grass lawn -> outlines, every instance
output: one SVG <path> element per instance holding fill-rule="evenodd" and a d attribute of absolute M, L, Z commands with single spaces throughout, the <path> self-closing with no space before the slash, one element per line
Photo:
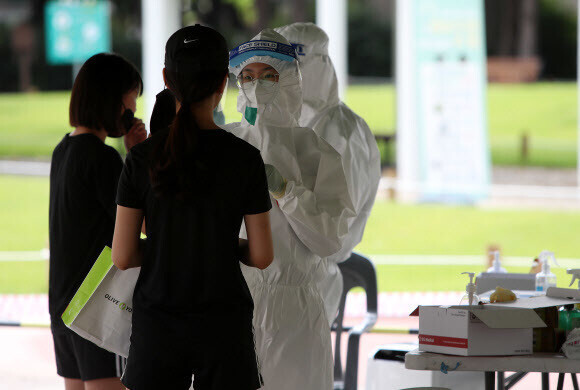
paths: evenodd
<path fill-rule="evenodd" d="M 489 130 L 493 164 L 512 165 L 532 165 L 562 167 L 574 167 L 576 163 L 577 134 L 576 123 L 576 83 L 535 83 L 531 84 L 489 84 L 487 99 Z M 2 124 L 0 128 L 0 157 L 31 157 L 48 158 L 54 147 L 66 132 L 70 131 L 68 124 L 68 110 L 69 92 L 45 92 L 32 94 L 0 94 L 0 116 Z M 395 128 L 395 88 L 389 84 L 353 85 L 348 88 L 346 100 L 350 107 L 366 120 L 375 133 L 386 134 L 392 133 Z M 241 115 L 236 111 L 237 89 L 229 88 L 224 111 L 228 122 L 238 121 Z M 529 160 L 523 161 L 520 154 L 521 134 L 528 132 L 530 143 Z M 137 116 L 142 116 L 142 101 L 139 100 Z"/>
<path fill-rule="evenodd" d="M 481 255 L 489 243 L 496 243 L 501 245 L 504 256 L 534 256 L 544 249 L 554 250 L 557 257 L 580 258 L 580 240 L 576 239 L 580 228 L 580 212 L 487 210 L 470 207 L 454 207 L 439 205 L 403 205 L 380 200 L 375 205 L 367 226 L 362 242 L 356 250 L 366 254 Z M 48 178 L 19 177 L 0 175 L 0 204 L 4 205 L 0 211 L 0 251 L 38 251 L 47 247 L 48 235 Z M 412 266 L 379 264 L 377 267 L 380 291 L 436 291 L 461 290 L 466 282 L 458 274 L 463 271 L 479 272 L 483 269 L 474 266 L 438 265 Z M 46 292 L 47 266 L 45 261 L 21 262 L 0 261 L 0 293 Z M 561 270 L 556 269 L 561 284 L 568 280 Z"/>
<path fill-rule="evenodd" d="M 8 261 L 6 262 L 0 262 L 0 294 L 39 294 L 48 292 L 48 261 L 17 262 Z"/>
<path fill-rule="evenodd" d="M 33 251 L 48 247 L 48 215 L 49 181 L 47 177 L 33 177 L 0 175 L 0 217 L 0 251 Z"/>
<path fill-rule="evenodd" d="M 445 255 L 477 255 L 485 253 L 488 244 L 500 244 L 504 256 L 533 256 L 545 249 L 554 250 L 557 257 L 568 258 L 580 258 L 580 241 L 577 236 L 580 231 L 580 213 L 568 211 L 510 210 L 489 210 L 472 207 L 465 207 L 437 205 L 406 205 L 383 201 L 377 201 L 366 226 L 363 240 L 356 249 L 362 253 L 375 254 L 422 254 Z"/>
<path fill-rule="evenodd" d="M 487 100 L 489 113 L 488 122 L 491 137 L 492 159 L 493 163 L 507 165 L 525 163 L 520 158 L 520 148 L 521 133 L 528 132 L 530 139 L 530 150 L 529 163 L 541 166 L 561 166 L 576 167 L 577 131 L 577 92 L 575 83 L 535 83 L 533 84 L 496 84 L 489 87 Z"/>

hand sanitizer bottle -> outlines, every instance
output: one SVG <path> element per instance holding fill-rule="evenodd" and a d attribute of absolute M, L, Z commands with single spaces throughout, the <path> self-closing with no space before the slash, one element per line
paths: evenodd
<path fill-rule="evenodd" d="M 479 298 L 475 293 L 476 289 L 475 284 L 474 285 L 473 280 L 475 273 L 471 272 L 464 272 L 461 274 L 468 274 L 470 279 L 470 281 L 466 286 L 466 293 L 462 298 L 460 302 L 460 305 L 470 305 L 468 306 L 476 305 L 478 304 L 480 299 Z"/>
<path fill-rule="evenodd" d="M 494 259 L 491 267 L 488 268 L 487 272 L 490 273 L 507 273 L 506 269 L 502 267 L 501 268 L 500 256 L 500 252 L 496 250 L 489 253 L 494 256 Z"/>
<path fill-rule="evenodd" d="M 542 251 L 539 257 L 542 268 L 541 272 L 536 275 L 536 291 L 545 293 L 549 287 L 556 287 L 557 282 L 556 277 L 550 270 L 550 265 L 549 263 L 551 259 L 557 266 L 558 264 L 555 259 L 553 252 L 546 251 Z"/>

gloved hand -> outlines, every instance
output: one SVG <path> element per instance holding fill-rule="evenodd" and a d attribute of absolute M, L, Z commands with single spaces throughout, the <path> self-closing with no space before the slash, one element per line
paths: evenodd
<path fill-rule="evenodd" d="M 270 192 L 275 199 L 279 199 L 285 195 L 287 181 L 274 166 L 269 164 L 265 164 L 265 169 L 267 178 L 268 188 Z"/>

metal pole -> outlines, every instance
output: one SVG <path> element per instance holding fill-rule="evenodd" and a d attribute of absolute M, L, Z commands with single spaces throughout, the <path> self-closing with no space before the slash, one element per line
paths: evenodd
<path fill-rule="evenodd" d="M 162 70 L 164 66 L 164 60 L 165 44 L 170 35 L 182 26 L 181 7 L 181 0 L 167 0 L 163 1 L 153 0 L 142 0 L 142 31 L 143 63 L 144 101 L 145 105 L 144 110 L 145 114 L 143 120 L 148 123 L 154 104 L 156 94 L 162 90 L 164 86 L 162 74 Z"/>
<path fill-rule="evenodd" d="M 347 0 L 316 0 L 316 24 L 328 34 L 329 38 L 329 54 L 335 68 L 338 81 L 339 91 L 340 98 L 344 100 L 346 88 L 348 84 L 348 45 L 347 37 L 348 31 L 347 4 Z"/>
<path fill-rule="evenodd" d="M 580 28 L 577 28 L 577 95 L 578 93 L 577 102 L 577 114 L 580 115 L 580 33 Z M 578 197 L 580 200 L 580 116 L 579 116 L 577 120 L 577 127 L 578 131 L 577 142 L 577 191 Z M 577 24 L 580 23 L 580 0 L 577 3 L 577 14 L 578 18 L 577 20 Z"/>

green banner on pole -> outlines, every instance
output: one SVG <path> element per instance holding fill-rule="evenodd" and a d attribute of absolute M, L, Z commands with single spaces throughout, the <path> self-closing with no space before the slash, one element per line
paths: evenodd
<path fill-rule="evenodd" d="M 82 63 L 96 53 L 111 51 L 110 3 L 106 1 L 49 1 L 45 7 L 46 53 L 48 63 L 55 65 L 66 64 Z"/>

